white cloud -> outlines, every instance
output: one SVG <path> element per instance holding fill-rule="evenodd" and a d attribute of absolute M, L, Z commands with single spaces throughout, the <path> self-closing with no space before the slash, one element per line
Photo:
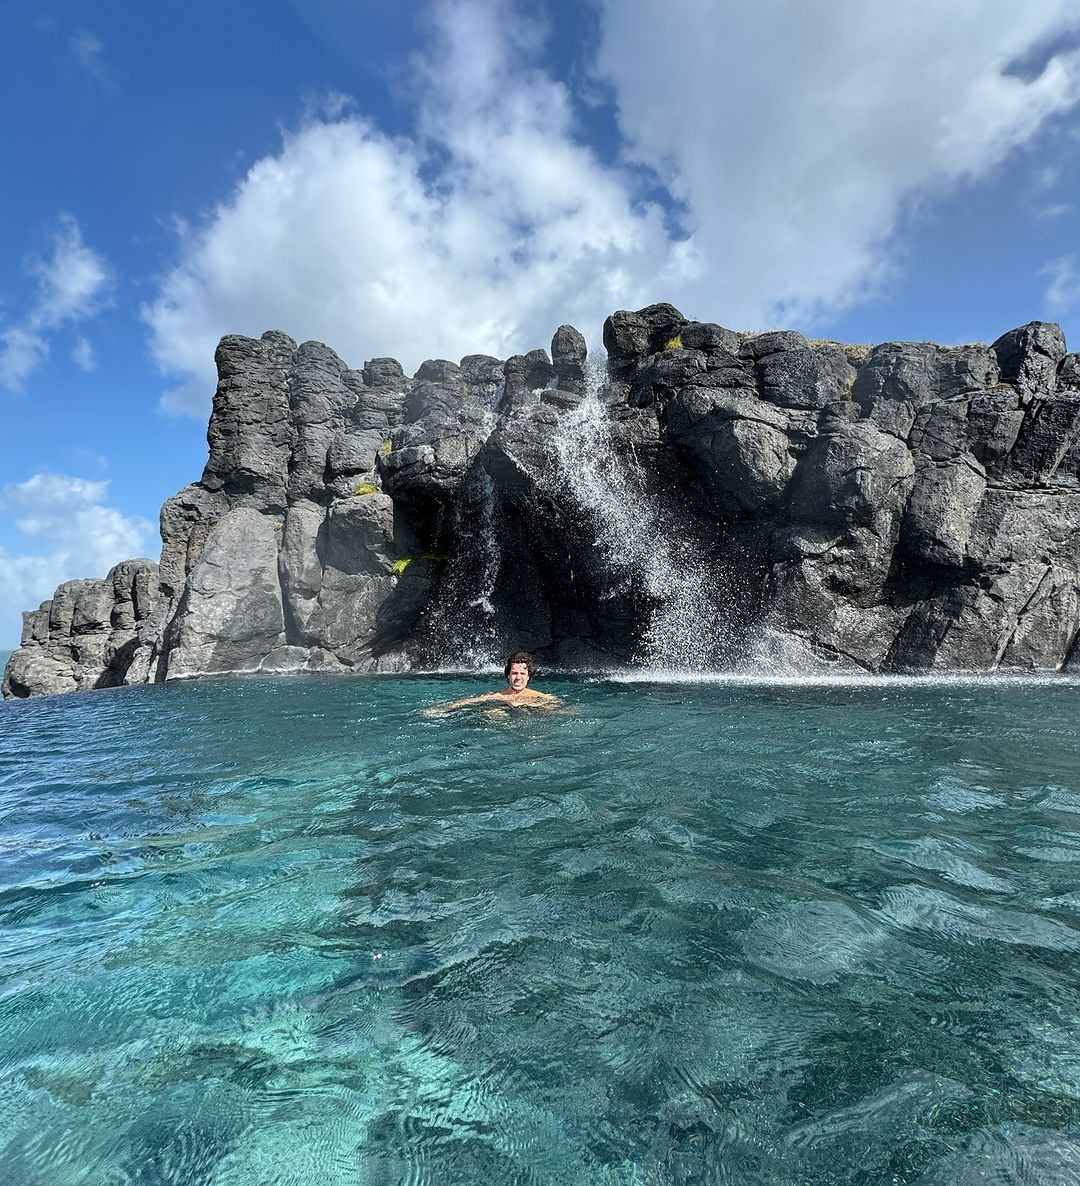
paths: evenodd
<path fill-rule="evenodd" d="M 1052 261 L 1039 270 L 1038 275 L 1047 277 L 1048 282 L 1044 294 L 1044 301 L 1049 312 L 1054 315 L 1061 315 L 1071 312 L 1080 301 L 1080 267 L 1075 256 L 1067 255 Z"/>
<path fill-rule="evenodd" d="M 1040 219 L 1051 220 L 1063 217 L 1068 214 L 1072 213 L 1075 208 L 1071 203 L 1058 203 L 1032 207 L 1033 214 Z"/>
<path fill-rule="evenodd" d="M 1036 169 L 1031 181 L 1031 190 L 1036 193 L 1045 192 L 1054 188 L 1061 178 L 1061 167 L 1056 164 L 1046 164 Z"/>
<path fill-rule="evenodd" d="M 72 353 L 73 360 L 78 367 L 85 372 L 92 372 L 96 367 L 96 358 L 91 342 L 84 336 L 80 335 L 76 340 Z"/>
<path fill-rule="evenodd" d="M 569 90 L 534 65 L 543 30 L 508 0 L 446 0 L 433 6 L 428 53 L 411 66 L 418 103 L 413 137 L 390 138 L 339 102 L 285 137 L 280 151 L 261 160 L 201 225 L 182 234 L 178 262 L 145 312 L 158 365 L 182 384 L 162 401 L 168 410 L 205 416 L 213 386 L 212 352 L 221 333 L 277 329 L 330 342 L 354 366 L 375 354 L 396 354 L 411 369 L 425 356 L 487 351 L 501 355 L 541 344 L 567 319 L 593 334 L 610 310 L 669 298 L 693 314 L 747 328 L 812 320 L 862 298 L 888 275 L 895 228 L 912 204 L 988 174 L 1052 116 L 1080 100 L 1080 55 L 1062 51 L 1030 78 L 1008 69 L 1013 60 L 1079 20 L 1071 0 L 1034 0 L 1021 8 L 1002 0 L 917 0 L 901 6 L 855 0 L 706 3 L 702 0 L 601 0 L 597 76 L 611 88 L 629 168 L 607 166 L 583 142 Z M 671 236 L 660 208 L 641 201 L 642 165 L 678 205 L 683 232 Z"/>
<path fill-rule="evenodd" d="M 54 236 L 51 252 L 47 258 L 34 258 L 29 261 L 28 270 L 35 281 L 35 294 L 24 317 L 17 323 L 0 328 L 0 385 L 13 390 L 19 390 L 28 378 L 48 358 L 51 336 L 66 324 L 83 321 L 99 311 L 110 284 L 110 271 L 103 258 L 84 243 L 78 223 L 70 214 L 62 214 Z"/>
<path fill-rule="evenodd" d="M 213 386 L 212 352 L 222 332 L 259 333 L 271 327 L 329 342 L 355 366 L 371 355 L 394 354 L 411 369 L 425 358 L 487 351 L 501 356 L 545 342 L 566 319 L 593 326 L 609 309 L 646 300 L 654 286 L 673 283 L 682 261 L 670 248 L 658 208 L 637 205 L 628 180 L 575 142 L 571 99 L 562 85 L 533 70 L 499 31 L 506 26 L 489 5 L 462 3 L 441 6 L 419 133 L 415 140 L 390 139 L 358 116 L 312 119 L 286 138 L 280 153 L 260 160 L 204 227 L 183 237 L 182 258 L 145 314 L 151 327 L 155 355 L 163 370 L 188 380 L 163 400 L 166 409 L 205 416 Z"/>
<path fill-rule="evenodd" d="M 68 45 L 73 58 L 83 72 L 93 81 L 106 86 L 111 85 L 111 76 L 106 64 L 104 44 L 98 36 L 88 30 L 79 30 L 70 37 Z"/>
<path fill-rule="evenodd" d="M 52 329 L 68 321 L 80 320 L 97 311 L 102 293 L 109 280 L 109 270 L 102 257 L 84 244 L 78 222 L 69 214 L 62 214 L 53 243 L 53 249 L 49 258 L 31 261 L 30 269 L 38 281 L 38 298 L 33 317 L 42 328 Z"/>
<path fill-rule="evenodd" d="M 17 645 L 21 630 L 21 611 L 36 606 L 51 596 L 59 582 L 93 575 L 101 578 L 118 561 L 143 555 L 154 539 L 154 526 L 143 518 L 127 516 L 105 503 L 109 483 L 56 474 L 38 473 L 25 481 L 0 488 L 0 508 L 29 541 L 47 546 L 45 553 L 14 553 L 0 547 L 0 646 Z"/>
<path fill-rule="evenodd" d="M 10 390 L 19 390 L 25 381 L 48 357 L 49 343 L 45 334 L 33 328 L 31 323 L 0 328 L 0 384 Z"/>
<path fill-rule="evenodd" d="M 1019 7 L 1006 0 L 913 0 L 901 5 L 853 0 L 706 3 L 674 0 L 661 8 L 644 0 L 601 0 L 602 35 L 597 68 L 612 86 L 628 157 L 653 168 L 687 205 L 685 222 L 703 271 L 682 298 L 704 313 L 736 325 L 810 320 L 860 299 L 889 275 L 891 237 L 909 204 L 988 174 L 1052 114 L 1073 106 L 1080 97 L 1080 60 L 1075 50 L 1053 57 L 1039 76 L 1022 80 L 1008 69 L 1015 58 L 1078 22 L 1080 12 L 1070 0 L 1036 0 Z"/>

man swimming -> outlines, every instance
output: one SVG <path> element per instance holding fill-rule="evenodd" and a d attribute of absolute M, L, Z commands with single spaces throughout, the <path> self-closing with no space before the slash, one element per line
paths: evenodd
<path fill-rule="evenodd" d="M 556 708 L 563 702 L 556 696 L 527 687 L 536 669 L 531 657 L 527 652 L 519 651 L 511 655 L 504 668 L 504 675 L 507 681 L 507 688 L 502 691 L 489 693 L 435 706 L 425 710 L 428 715 L 444 715 L 462 708 L 485 705 L 495 708 L 525 707 L 534 708 Z"/>

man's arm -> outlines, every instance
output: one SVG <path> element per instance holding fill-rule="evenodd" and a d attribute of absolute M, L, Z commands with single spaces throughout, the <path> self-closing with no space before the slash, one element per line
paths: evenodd
<path fill-rule="evenodd" d="M 498 693 L 489 693 L 452 702 L 430 706 L 424 710 L 425 715 L 434 716 L 441 716 L 459 709 L 495 699 L 503 699 Z"/>

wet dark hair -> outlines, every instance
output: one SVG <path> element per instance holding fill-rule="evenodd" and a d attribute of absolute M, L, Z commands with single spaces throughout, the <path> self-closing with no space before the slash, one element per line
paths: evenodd
<path fill-rule="evenodd" d="M 509 679 L 510 669 L 515 664 L 524 664 L 527 666 L 528 674 L 531 679 L 535 673 L 536 668 L 530 655 L 527 652 L 519 651 L 512 654 L 507 661 L 504 670 L 504 677 Z"/>

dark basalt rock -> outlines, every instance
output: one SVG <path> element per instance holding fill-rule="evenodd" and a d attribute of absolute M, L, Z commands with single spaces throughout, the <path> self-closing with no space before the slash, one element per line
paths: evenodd
<path fill-rule="evenodd" d="M 362 370 L 362 377 L 364 385 L 375 390 L 388 390 L 394 392 L 404 392 L 407 383 L 402 366 L 395 358 L 377 358 L 367 361 Z"/>
<path fill-rule="evenodd" d="M 463 358 L 460 363 L 460 372 L 466 386 L 472 392 L 480 396 L 485 406 L 496 406 L 504 381 L 504 363 L 499 359 L 486 355 L 470 355 Z"/>
<path fill-rule="evenodd" d="M 916 408 L 945 399 L 992 388 L 999 380 L 999 368 L 994 352 L 986 346 L 943 347 L 932 343 L 886 343 L 875 348 L 860 368 L 852 388 L 852 396 L 867 414 L 882 401 L 906 402 Z"/>
<path fill-rule="evenodd" d="M 356 371 L 320 342 L 297 344 L 281 332 L 222 339 L 205 472 L 161 508 L 161 561 L 125 561 L 103 578 L 64 582 L 41 608 L 25 613 L 22 642 L 5 671 L 3 693 L 13 697 L 237 671 L 410 669 L 524 644 L 552 663 L 610 666 L 635 661 L 656 614 L 677 612 L 695 575 L 688 604 L 715 608 L 703 649 L 721 659 L 873 670 L 1080 668 L 1080 362 L 1056 326 L 1035 322 L 1004 334 L 991 347 L 888 342 L 872 348 L 809 340 L 794 332 L 740 334 L 659 304 L 613 314 L 603 327 L 609 374 L 600 389 L 580 332 L 561 325 L 550 346 L 502 361 L 485 355 L 425 362 L 410 379 L 394 359 L 373 359 Z"/>
<path fill-rule="evenodd" d="M 104 580 L 79 580 L 66 582 L 37 610 L 25 612 L 21 646 L 13 652 L 3 676 L 4 697 L 24 697 L 40 694 L 148 682 L 151 639 L 144 627 L 150 622 L 159 597 L 157 564 L 147 559 L 125 561 L 115 566 Z"/>
<path fill-rule="evenodd" d="M 444 547 L 455 498 L 467 471 L 491 431 L 494 405 L 501 389 L 500 372 L 511 366 L 483 356 L 469 356 L 461 366 L 445 360 L 425 361 L 412 381 L 404 400 L 404 422 L 373 457 L 383 488 L 403 510 L 428 548 Z M 548 368 L 547 353 L 538 350 Z"/>
<path fill-rule="evenodd" d="M 585 365 L 587 358 L 587 344 L 582 334 L 571 325 L 562 325 L 554 334 L 551 345 L 551 358 L 559 389 L 579 395 L 584 393 L 585 385 Z"/>
<path fill-rule="evenodd" d="M 659 303 L 635 312 L 619 311 L 608 317 L 603 329 L 603 343 L 608 355 L 608 364 L 611 375 L 616 378 L 626 378 L 651 355 L 663 349 L 689 322 L 672 304 Z"/>
<path fill-rule="evenodd" d="M 711 358 L 734 359 L 739 353 L 743 340 L 742 336 L 733 331 L 712 323 L 689 322 L 678 331 L 684 348 L 699 350 Z"/>
<path fill-rule="evenodd" d="M 1024 398 L 1053 391 L 1058 370 L 1066 355 L 1066 343 L 1060 325 L 1033 321 L 1025 326 L 1010 331 L 998 338 L 991 347 L 1000 369 L 1001 381 L 1014 386 Z"/>
<path fill-rule="evenodd" d="M 918 469 L 911 495 L 905 508 L 901 525 L 900 544 L 907 556 L 924 564 L 963 570 L 968 564 L 968 547 L 976 515 L 986 493 L 987 483 L 985 471 L 971 455 L 959 459 L 940 462 L 926 462 Z"/>
<path fill-rule="evenodd" d="M 685 387 L 706 382 L 706 356 L 702 351 L 677 347 L 668 348 L 653 356 L 634 378 L 631 390 L 631 403 L 641 406 L 664 402 Z"/>
<path fill-rule="evenodd" d="M 788 413 L 745 393 L 690 386 L 679 392 L 667 405 L 665 420 L 667 440 L 687 453 L 689 467 L 720 515 L 759 514 L 777 509 L 786 499 L 789 485 L 795 469 L 795 455 L 789 435 L 793 425 Z"/>
<path fill-rule="evenodd" d="M 295 441 L 295 428 L 290 412 L 289 383 L 296 343 L 281 332 L 269 331 L 258 340 L 231 335 L 222 339 L 215 355 L 219 378 L 208 430 L 209 457 L 200 483 L 207 491 L 223 493 L 229 500 L 251 505 L 281 509 L 285 506 L 288 465 Z"/>
<path fill-rule="evenodd" d="M 832 345 L 814 347 L 798 333 L 770 333 L 747 339 L 742 352 L 754 360 L 756 377 L 762 398 L 786 408 L 819 409 L 850 394 L 855 378 L 855 371 L 840 348 Z"/>
<path fill-rule="evenodd" d="M 539 401 L 539 392 L 553 382 L 556 372 L 546 351 L 538 348 L 525 355 L 512 357 L 506 361 L 504 372 L 504 403 L 509 406 L 524 404 L 533 404 Z"/>

